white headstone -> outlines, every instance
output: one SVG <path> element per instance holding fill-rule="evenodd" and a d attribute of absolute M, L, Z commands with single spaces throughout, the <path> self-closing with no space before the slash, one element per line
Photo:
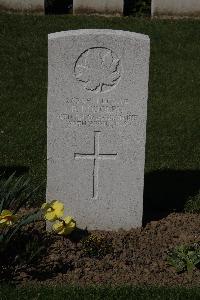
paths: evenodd
<path fill-rule="evenodd" d="M 107 14 L 122 15 L 123 13 L 124 0 L 94 0 L 73 0 L 73 10 L 74 14 L 90 14 L 94 13 L 101 14 Z"/>
<path fill-rule="evenodd" d="M 48 152 L 47 181 L 47 200 L 59 199 L 65 203 L 66 213 L 73 216 L 77 221 L 78 226 L 82 228 L 113 230 L 121 228 L 128 229 L 141 226 L 143 210 L 143 188 L 145 152 L 149 64 L 149 38 L 145 35 L 123 31 L 105 30 L 80 30 L 54 33 L 49 35 L 48 78 Z"/>
<path fill-rule="evenodd" d="M 46 0 L 0 0 L 0 5 L 1 9 L 8 10 L 24 11 L 29 12 L 43 12 L 44 14 L 44 1 Z"/>
<path fill-rule="evenodd" d="M 177 16 L 177 15 L 182 16 L 200 16 L 200 0 L 152 0 L 151 8 L 151 12 L 152 16 L 166 15 Z"/>

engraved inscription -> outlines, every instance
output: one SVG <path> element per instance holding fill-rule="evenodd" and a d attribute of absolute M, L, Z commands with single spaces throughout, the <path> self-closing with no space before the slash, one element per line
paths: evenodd
<path fill-rule="evenodd" d="M 119 126 L 128 126 L 138 121 L 138 115 L 132 111 L 131 101 L 128 99 L 121 99 L 105 98 L 99 97 L 97 98 L 67 98 L 65 102 L 66 104 L 65 109 L 56 117 L 64 122 L 66 126 L 88 126 L 86 127 L 95 126 L 101 126 L 112 127 Z"/>
<path fill-rule="evenodd" d="M 116 54 L 112 50 L 105 48 L 99 47 L 91 48 L 85 51 L 81 54 L 76 62 L 74 70 L 75 72 L 76 79 L 83 84 L 84 88 L 89 91 L 92 91 L 96 93 L 106 92 L 109 91 L 116 86 L 120 79 L 122 70 L 121 63 Z"/>
<path fill-rule="evenodd" d="M 94 150 L 92 154 L 82 153 L 75 153 L 74 156 L 75 159 L 86 159 L 93 160 L 93 185 L 92 198 L 97 199 L 98 197 L 98 190 L 99 182 L 98 178 L 99 174 L 99 161 L 102 160 L 115 160 L 117 156 L 117 153 L 112 154 L 108 154 L 100 153 L 99 144 L 100 131 L 95 131 L 94 134 Z"/>
<path fill-rule="evenodd" d="M 85 115 L 63 113 L 58 116 L 60 120 L 64 121 L 67 126 L 86 126 L 88 127 L 97 125 L 101 126 L 112 127 L 112 128 L 116 126 L 128 126 L 136 122 L 138 116 L 129 112 L 125 115 L 113 115 L 97 116 L 89 114 Z"/>

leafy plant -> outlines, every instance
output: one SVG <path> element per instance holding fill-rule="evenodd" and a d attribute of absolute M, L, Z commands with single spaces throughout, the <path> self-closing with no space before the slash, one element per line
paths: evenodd
<path fill-rule="evenodd" d="M 108 254 L 113 250 L 112 247 L 105 238 L 101 237 L 96 236 L 98 235 L 92 234 L 90 236 L 83 240 L 82 239 L 82 244 L 83 252 L 90 257 L 93 257 L 100 258 Z"/>
<path fill-rule="evenodd" d="M 194 213 L 200 213 L 200 190 L 199 193 L 193 197 L 190 197 L 186 203 L 184 208 L 185 212 Z"/>
<path fill-rule="evenodd" d="M 31 238 L 29 234 L 25 236 L 23 235 L 22 235 L 18 238 L 22 238 L 24 240 L 19 244 L 18 255 L 16 259 L 18 263 L 19 261 L 20 263 L 21 264 L 25 263 L 27 264 L 34 263 L 44 251 L 45 249 L 44 241 L 43 241 L 39 235 L 32 233 L 31 236 Z"/>
<path fill-rule="evenodd" d="M 33 222 L 41 217 L 41 211 L 39 210 L 27 214 L 23 216 L 17 215 L 19 211 L 31 198 L 33 194 L 38 188 L 34 189 L 34 190 L 30 188 L 30 179 L 23 176 L 16 178 L 14 172 L 6 181 L 1 178 L 0 185 L 0 253 L 2 256 L 4 252 L 6 252 L 11 242 L 22 227 Z"/>
<path fill-rule="evenodd" d="M 187 245 L 181 245 L 172 250 L 168 253 L 168 257 L 167 259 L 169 264 L 175 268 L 178 273 L 186 271 L 190 274 L 200 263 L 200 243 L 193 243 L 195 244 Z"/>
<path fill-rule="evenodd" d="M 9 209 L 13 210 L 13 214 L 16 214 L 20 208 L 28 202 L 31 198 L 33 194 L 38 188 L 38 187 L 34 189 L 34 190 L 30 188 L 30 178 L 26 178 L 25 176 L 21 176 L 17 178 L 15 178 L 15 173 L 12 173 L 7 180 L 3 180 L 3 178 L 0 178 L 0 213 L 5 209 Z"/>
<path fill-rule="evenodd" d="M 30 213 L 20 218 L 11 226 L 6 226 L 0 229 L 0 254 L 6 251 L 9 246 L 10 242 L 15 238 L 15 236 L 23 226 L 27 225 L 37 220 L 41 217 L 41 211 L 39 210 L 33 213 Z"/>

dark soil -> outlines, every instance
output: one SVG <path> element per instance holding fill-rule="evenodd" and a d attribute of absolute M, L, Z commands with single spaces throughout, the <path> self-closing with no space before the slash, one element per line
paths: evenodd
<path fill-rule="evenodd" d="M 173 267 L 169 266 L 166 259 L 168 251 L 177 245 L 194 243 L 200 241 L 200 218 L 198 214 L 194 214 L 172 213 L 161 220 L 148 222 L 144 228 L 127 231 L 121 230 L 117 232 L 94 231 L 89 233 L 93 235 L 87 243 L 89 237 L 77 242 L 77 232 L 69 238 L 62 237 L 45 232 L 45 222 L 38 222 L 34 225 L 29 226 L 28 230 L 24 234 L 30 238 L 32 234 L 37 235 L 42 242 L 45 248 L 34 262 L 30 263 L 17 263 L 17 259 L 8 267 L 4 266 L 4 279 L 9 274 L 10 280 L 20 284 L 28 282 L 51 284 L 61 284 L 66 283 L 83 285 L 96 284 L 128 284 L 181 285 L 188 286 L 200 284 L 200 269 L 194 269 L 191 277 L 185 272 L 177 274 Z"/>

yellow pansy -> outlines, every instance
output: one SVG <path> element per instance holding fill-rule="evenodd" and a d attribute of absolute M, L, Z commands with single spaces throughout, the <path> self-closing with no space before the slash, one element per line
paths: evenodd
<path fill-rule="evenodd" d="M 44 203 L 41 208 L 43 209 L 44 213 L 44 215 L 45 219 L 52 222 L 63 216 L 64 212 L 64 207 L 63 203 L 57 200 L 54 200 L 49 203 Z"/>
<path fill-rule="evenodd" d="M 71 233 L 75 228 L 76 227 L 76 223 L 71 216 L 66 216 L 68 217 L 63 218 L 63 220 L 58 221 L 55 223 L 54 223 L 52 227 L 55 232 L 60 235 L 67 235 Z"/>
<path fill-rule="evenodd" d="M 12 215 L 14 214 L 10 211 L 8 210 L 3 210 L 0 215 L 0 226 L 3 225 L 9 226 L 13 224 L 17 219 L 16 215 Z"/>

